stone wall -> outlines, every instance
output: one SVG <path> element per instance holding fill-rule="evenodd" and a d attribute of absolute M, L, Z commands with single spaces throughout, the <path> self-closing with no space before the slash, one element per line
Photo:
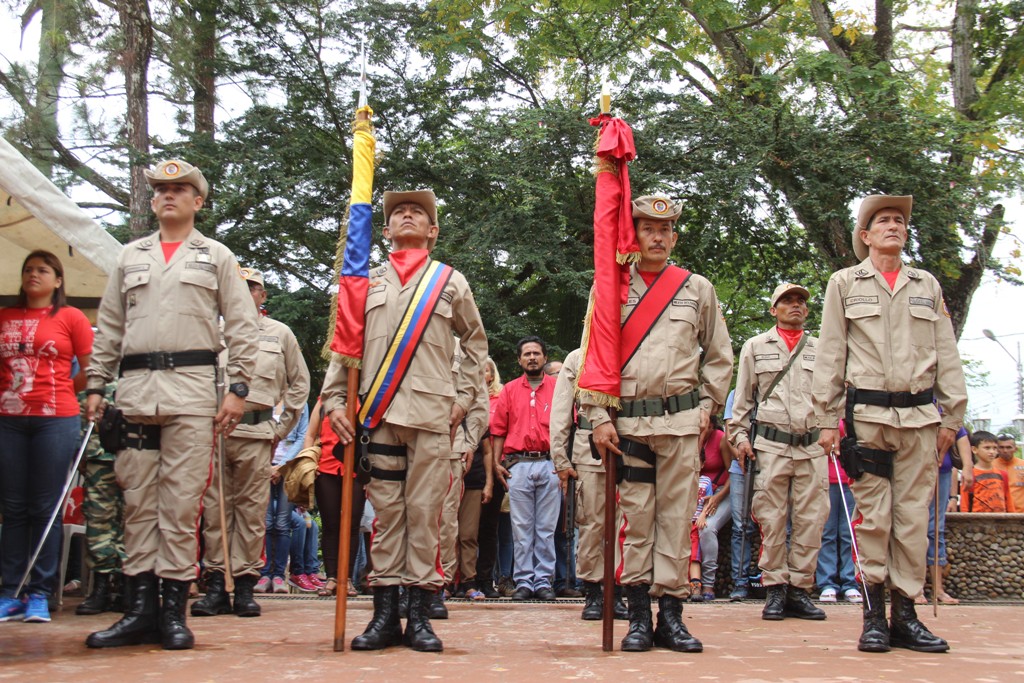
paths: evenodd
<path fill-rule="evenodd" d="M 972 513 L 946 513 L 946 536 L 947 554 L 950 566 L 943 585 L 952 596 L 971 601 L 1004 600 L 1024 601 L 1024 514 Z M 727 597 L 732 587 L 731 572 L 731 523 L 726 523 L 719 535 L 719 567 L 715 584 L 715 593 L 720 597 Z M 756 561 L 759 540 L 755 532 L 753 555 Z"/>
<path fill-rule="evenodd" d="M 949 593 L 962 599 L 982 601 L 987 600 L 1024 600 L 1024 514 L 976 513 L 946 513 L 946 544 L 950 569 L 943 585 Z"/>

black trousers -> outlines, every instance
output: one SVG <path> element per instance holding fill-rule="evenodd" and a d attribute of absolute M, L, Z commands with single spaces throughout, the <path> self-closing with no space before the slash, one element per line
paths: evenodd
<path fill-rule="evenodd" d="M 338 554 L 340 538 L 342 482 L 341 475 L 318 473 L 315 481 L 314 488 L 317 505 L 321 518 L 322 534 L 321 547 L 327 578 L 337 578 Z M 350 530 L 349 575 L 352 579 L 360 538 L 359 528 L 365 505 L 365 493 L 363 485 L 353 479 L 352 522 Z"/>
<path fill-rule="evenodd" d="M 506 492 L 500 483 L 496 482 L 491 500 L 482 506 L 481 511 L 478 535 L 478 544 L 477 581 L 493 581 L 494 568 L 496 563 L 498 547 L 498 526 L 500 510 Z"/>

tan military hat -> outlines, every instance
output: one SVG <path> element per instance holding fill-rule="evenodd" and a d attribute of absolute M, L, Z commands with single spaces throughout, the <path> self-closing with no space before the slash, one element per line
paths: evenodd
<path fill-rule="evenodd" d="M 420 189 L 420 190 L 396 192 L 392 191 L 386 191 L 383 198 L 384 218 L 387 223 L 394 208 L 403 203 L 414 203 L 423 207 L 427 212 L 432 225 L 438 225 L 436 202 L 436 197 L 433 191 L 429 189 Z"/>
<path fill-rule="evenodd" d="M 169 183 L 179 183 L 193 185 L 205 201 L 208 195 L 209 186 L 207 181 L 199 169 L 182 160 L 174 159 L 158 163 L 154 169 L 145 169 L 144 174 L 150 186 L 154 187 L 160 184 Z"/>
<path fill-rule="evenodd" d="M 632 217 L 674 221 L 682 214 L 682 203 L 674 201 L 667 197 L 658 195 L 646 195 L 632 201 Z"/>
<path fill-rule="evenodd" d="M 808 290 L 800 285 L 792 283 L 782 283 L 775 288 L 771 298 L 771 306 L 773 307 L 777 304 L 778 300 L 788 293 L 795 291 L 801 293 L 805 299 L 809 299 L 810 295 Z"/>
<path fill-rule="evenodd" d="M 261 286 L 265 286 L 264 278 L 262 272 L 253 268 L 243 267 L 238 271 L 245 282 L 255 282 Z"/>
<path fill-rule="evenodd" d="M 423 207 L 427 212 L 431 225 L 438 226 L 436 196 L 430 188 L 410 191 L 385 191 L 383 199 L 384 217 L 386 225 L 393 210 L 399 205 L 405 203 L 414 203 Z M 432 250 L 436 243 L 436 236 L 428 240 L 428 250 Z"/>
<path fill-rule="evenodd" d="M 861 239 L 859 234 L 861 230 L 867 230 L 869 223 L 875 214 L 881 209 L 890 208 L 896 209 L 902 213 L 907 224 L 909 224 L 913 202 L 913 196 L 870 195 L 863 199 L 858 210 L 857 219 L 852 238 L 854 251 L 858 259 L 863 260 L 867 258 L 869 251 L 867 246 Z"/>

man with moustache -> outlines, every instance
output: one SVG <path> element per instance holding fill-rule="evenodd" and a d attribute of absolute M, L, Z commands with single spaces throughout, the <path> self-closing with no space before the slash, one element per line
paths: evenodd
<path fill-rule="evenodd" d="M 559 481 L 552 466 L 550 450 L 550 425 L 551 407 L 556 380 L 543 371 L 547 358 L 546 346 L 538 336 L 527 336 L 517 342 L 518 362 L 524 373 L 520 378 L 505 384 L 492 412 L 490 429 L 494 440 L 495 471 L 507 481 L 514 543 L 514 581 L 516 586 L 512 599 L 521 601 L 533 598 L 549 601 L 557 598 L 553 585 L 556 558 L 554 540 L 561 499 Z M 503 454 L 505 465 L 500 463 Z"/>

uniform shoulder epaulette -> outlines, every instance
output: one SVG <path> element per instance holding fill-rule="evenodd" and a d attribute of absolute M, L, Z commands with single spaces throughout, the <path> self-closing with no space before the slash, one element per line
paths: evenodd
<path fill-rule="evenodd" d="M 388 266 L 386 265 L 382 265 L 375 270 L 374 273 L 375 276 L 382 276 L 387 272 Z"/>
<path fill-rule="evenodd" d="M 862 278 L 870 276 L 871 274 L 867 269 L 863 268 L 859 268 L 853 273 L 855 277 Z"/>

